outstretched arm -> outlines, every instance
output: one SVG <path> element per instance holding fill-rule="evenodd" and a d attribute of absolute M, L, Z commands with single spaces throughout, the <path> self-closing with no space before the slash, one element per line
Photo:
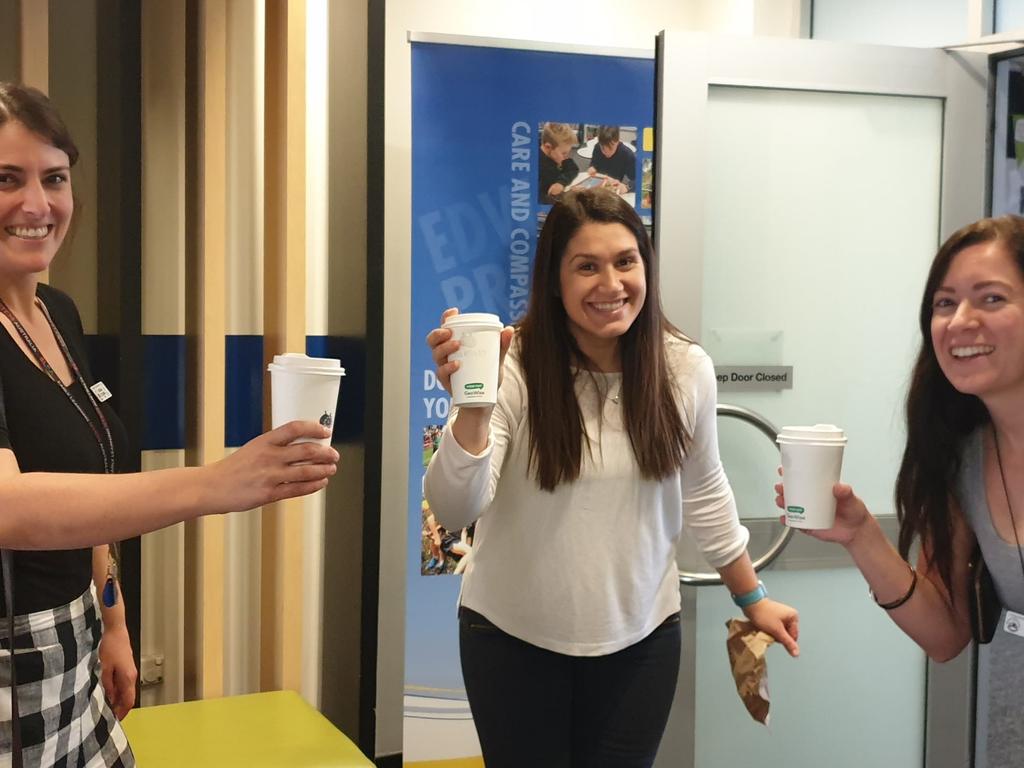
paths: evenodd
<path fill-rule="evenodd" d="M 956 587 L 956 595 L 950 596 L 924 547 L 919 555 L 915 573 L 888 540 L 877 521 L 848 484 L 838 483 L 832 489 L 837 501 L 835 525 L 829 530 L 803 532 L 812 537 L 841 544 L 847 549 L 880 604 L 896 602 L 910 594 L 902 604 L 888 611 L 893 621 L 935 661 L 947 661 L 957 656 L 970 641 L 970 626 L 967 610 L 967 569 L 974 537 L 959 510 L 952 510 L 953 540 L 952 582 Z M 776 485 L 776 503 L 784 510 L 782 483 Z"/>
<path fill-rule="evenodd" d="M 298 438 L 325 438 L 330 432 L 317 423 L 295 421 L 259 436 L 226 458 L 202 467 L 179 468 L 118 475 L 55 473 L 21 473 L 13 451 L 0 448 L 0 547 L 23 550 L 80 548 L 129 538 L 202 515 L 251 509 L 277 500 L 305 495 L 323 488 L 336 470 L 338 455 L 333 448 L 313 443 L 291 443 Z"/>

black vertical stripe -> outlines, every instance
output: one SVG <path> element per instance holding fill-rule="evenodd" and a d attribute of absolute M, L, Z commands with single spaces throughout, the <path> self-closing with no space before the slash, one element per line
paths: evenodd
<path fill-rule="evenodd" d="M 365 431 L 364 504 L 362 567 L 362 587 L 359 725 L 358 745 L 365 754 L 373 756 L 376 750 L 376 721 L 377 689 L 382 457 L 384 315 L 384 184 L 385 152 L 383 131 L 385 112 L 385 0 L 368 0 L 367 51 L 367 267 L 365 403 L 365 425 L 374 425 Z"/>
<path fill-rule="evenodd" d="M 197 424 L 189 415 L 197 413 L 198 395 L 197 387 L 198 345 L 195 326 L 196 309 L 199 299 L 199 282 L 195 278 L 201 243 L 199 216 L 201 210 L 198 187 L 201 160 L 199 138 L 202 99 L 200 69 L 200 0 L 185 0 L 185 78 L 186 84 L 185 115 L 185 268 L 186 272 L 185 305 L 186 328 L 185 349 L 185 439 L 186 465 L 196 464 Z M 198 628 L 194 617 L 186 615 L 184 622 L 184 697 L 187 702 L 197 697 L 196 661 L 195 655 L 198 642 Z M 197 527 L 193 524 L 185 524 L 185 549 L 184 588 L 186 604 L 198 605 L 199 587 L 195 571 L 197 544 Z"/>
<path fill-rule="evenodd" d="M 97 283 L 99 334 L 116 338 L 116 367 L 105 380 L 116 395 L 111 402 L 127 431 L 131 448 L 127 456 L 117 456 L 118 472 L 141 470 L 143 394 L 142 270 L 141 4 L 132 0 L 109 0 L 96 6 L 97 91 L 96 96 L 98 192 L 97 208 L 100 213 L 97 241 L 98 270 Z M 137 537 L 121 543 L 120 581 L 125 607 L 125 615 L 134 658 L 138 666 L 141 623 L 141 539 Z"/>

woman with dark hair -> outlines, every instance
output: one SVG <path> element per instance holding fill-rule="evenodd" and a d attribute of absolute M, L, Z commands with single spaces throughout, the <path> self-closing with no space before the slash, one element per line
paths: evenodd
<path fill-rule="evenodd" d="M 502 331 L 502 375 L 496 407 L 462 408 L 450 420 L 428 470 L 424 491 L 436 516 L 452 531 L 479 519 L 460 597 L 460 645 L 464 680 L 487 767 L 534 765 L 631 767 L 652 765 L 674 695 L 680 654 L 679 591 L 675 547 L 686 526 L 754 625 L 770 633 L 797 655 L 797 611 L 766 598 L 746 551 L 748 533 L 739 523 L 733 496 L 719 459 L 716 426 L 716 379 L 707 353 L 672 327 L 661 311 L 656 257 L 641 219 L 632 208 L 610 190 L 597 189 L 566 193 L 548 214 L 538 244 L 528 311 L 519 328 Z M 447 359 L 459 346 L 441 327 L 428 335 L 439 379 L 447 389 L 458 364 Z"/>
<path fill-rule="evenodd" d="M 70 180 L 79 152 L 54 107 L 41 91 L 0 81 L 0 546 L 3 550 L 3 613 L 7 618 L 0 627 L 0 756 L 13 756 L 14 765 L 127 766 L 136 764 L 118 720 L 134 705 L 136 674 L 113 562 L 107 544 L 201 515 L 251 509 L 275 500 L 307 494 L 325 486 L 339 456 L 332 448 L 310 443 L 290 445 L 298 437 L 324 438 L 328 431 L 317 423 L 294 422 L 254 439 L 226 459 L 208 466 L 123 474 L 129 453 L 127 433 L 110 405 L 110 392 L 88 372 L 81 320 L 69 296 L 39 281 L 66 237 L 74 207 Z M 11 669 L 11 628 L 16 649 Z M 104 597 L 99 603 L 93 595 L 93 584 Z"/>
<path fill-rule="evenodd" d="M 1014 215 L 980 220 L 957 231 L 941 246 L 930 268 L 918 313 L 923 342 L 913 370 L 906 406 L 907 440 L 894 495 L 901 525 L 897 550 L 887 540 L 877 522 L 847 484 L 836 484 L 837 513 L 835 526 L 827 531 L 804 531 L 814 537 L 843 544 L 863 573 L 879 606 L 935 661 L 955 658 L 972 638 L 968 604 L 969 561 L 977 543 L 1005 608 L 1024 614 L 1024 442 L 1024 219 Z M 989 765 L 1017 764 L 1024 738 L 1020 717 L 1019 680 L 1014 676 L 1016 706 L 1010 719 L 1018 734 L 1005 762 L 989 753 Z M 915 567 L 907 563 L 914 542 L 921 544 Z M 777 503 L 784 509 L 781 483 Z"/>

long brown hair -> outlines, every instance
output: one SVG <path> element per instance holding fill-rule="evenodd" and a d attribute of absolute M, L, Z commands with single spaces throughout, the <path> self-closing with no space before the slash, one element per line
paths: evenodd
<path fill-rule="evenodd" d="M 65 152 L 69 159 L 69 166 L 74 166 L 79 156 L 78 150 L 66 126 L 56 109 L 45 94 L 34 88 L 10 82 L 0 81 L 0 127 L 9 121 L 18 122 L 52 146 Z"/>
<path fill-rule="evenodd" d="M 689 436 L 682 421 L 674 378 L 670 371 L 664 343 L 665 333 L 683 337 L 666 319 L 661 307 L 657 260 L 644 224 L 633 208 L 610 190 L 596 189 L 565 193 L 549 212 L 539 238 L 533 271 L 530 304 L 517 332 L 517 351 L 524 373 L 529 404 L 530 462 L 540 488 L 550 491 L 563 482 L 573 482 L 580 476 L 586 427 L 575 391 L 575 378 L 593 366 L 570 333 L 568 319 L 560 294 L 560 266 L 568 243 L 585 222 L 616 223 L 624 225 L 635 237 L 645 271 L 647 297 L 633 324 L 618 340 L 622 369 L 622 397 L 624 422 L 642 477 L 660 480 L 681 469 Z"/>
<path fill-rule="evenodd" d="M 941 371 L 932 341 L 931 328 L 934 296 L 956 255 L 970 246 L 995 241 L 1003 245 L 1024 276 L 1024 219 L 1013 215 L 979 220 L 958 230 L 941 246 L 930 268 L 919 310 L 922 343 L 913 371 L 906 404 L 907 441 L 896 484 L 895 499 L 900 522 L 899 552 L 906 559 L 915 540 L 919 539 L 928 548 L 930 559 L 952 596 L 953 520 L 951 512 L 955 505 L 963 506 L 958 496 L 958 477 L 964 440 L 979 426 L 991 420 L 980 398 L 957 391 Z"/>

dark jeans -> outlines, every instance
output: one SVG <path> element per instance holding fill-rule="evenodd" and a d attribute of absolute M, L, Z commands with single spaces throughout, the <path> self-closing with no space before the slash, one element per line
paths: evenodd
<path fill-rule="evenodd" d="M 460 650 L 464 681 L 487 768 L 542 766 L 546 768 L 648 768 L 653 764 L 673 700 L 680 660 L 681 637 L 678 613 L 672 616 L 640 642 L 613 654 L 595 657 L 574 657 L 542 649 L 504 633 L 480 614 L 465 608 L 460 609 Z"/>

